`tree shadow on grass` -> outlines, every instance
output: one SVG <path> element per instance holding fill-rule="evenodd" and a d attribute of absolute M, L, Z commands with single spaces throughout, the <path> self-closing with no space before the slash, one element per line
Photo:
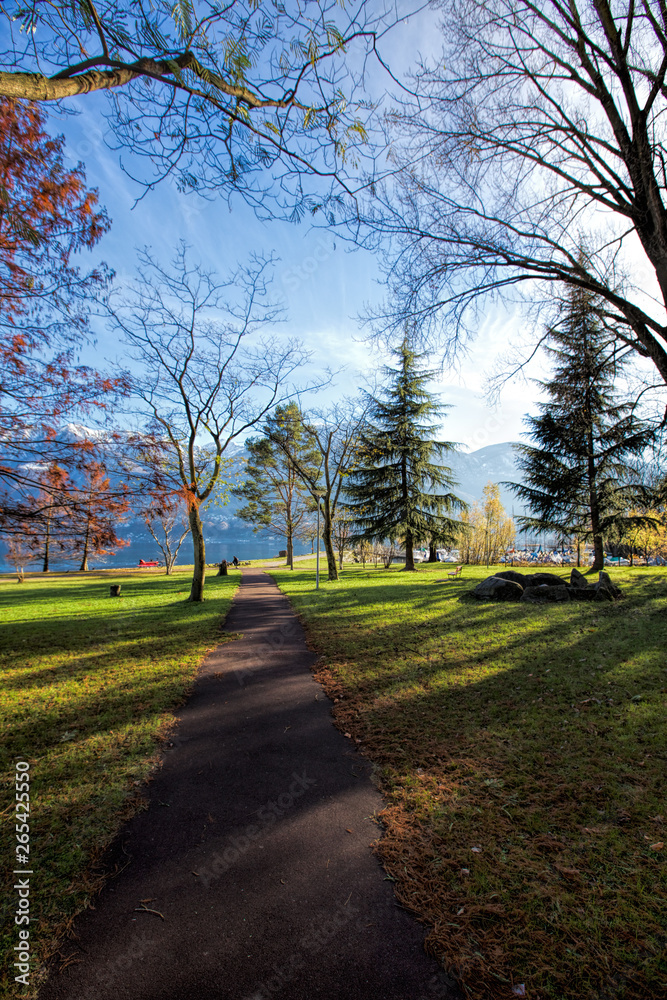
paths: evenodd
<path fill-rule="evenodd" d="M 216 584 L 213 600 L 198 605 L 174 600 L 175 581 L 140 581 L 131 590 L 126 607 L 97 597 L 94 585 L 77 585 L 64 595 L 64 610 L 59 616 L 48 615 L 48 602 L 54 595 L 49 588 L 39 588 L 39 594 L 25 594 L 46 606 L 47 616 L 38 617 L 34 604 L 31 617 L 4 623 L 0 630 L 0 661 L 2 665 L 6 735 L 4 751 L 31 755 L 43 753 L 62 739 L 63 733 L 76 732 L 76 738 L 83 741 L 108 729 L 142 725 L 142 720 L 169 709 L 179 702 L 189 673 L 187 663 L 195 663 L 201 655 L 203 633 L 223 641 L 222 623 L 235 583 Z M 90 612 L 81 606 L 90 597 Z"/>
<path fill-rule="evenodd" d="M 665 938 L 659 915 L 667 904 L 667 889 L 660 878 L 662 854 L 650 844 L 661 839 L 667 745 L 662 700 L 666 678 L 664 651 L 667 641 L 666 582 L 658 573 L 635 577 L 619 603 L 554 605 L 484 604 L 421 583 L 347 585 L 320 597 L 297 593 L 294 598 L 329 669 L 322 676 L 345 699 L 336 705 L 337 717 L 379 767 L 390 804 L 384 815 L 389 831 L 380 848 L 404 900 L 432 924 L 431 948 L 493 992 L 493 976 L 509 982 L 519 971 L 541 995 L 597 997 L 614 983 L 627 983 L 615 996 L 661 997 L 659 958 Z M 630 941 L 628 927 L 641 928 Z"/>

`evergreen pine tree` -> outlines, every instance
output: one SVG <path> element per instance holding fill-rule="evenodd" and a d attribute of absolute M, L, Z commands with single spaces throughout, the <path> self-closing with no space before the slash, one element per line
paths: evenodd
<path fill-rule="evenodd" d="M 455 537 L 459 524 L 449 515 L 466 504 L 449 491 L 455 484 L 450 469 L 436 460 L 454 449 L 454 444 L 433 439 L 441 417 L 448 407 L 440 403 L 426 387 L 434 374 L 419 368 L 423 357 L 412 350 L 406 337 L 394 353 L 398 360 L 397 368 L 384 368 L 389 383 L 379 397 L 366 394 L 368 403 L 367 422 L 361 436 L 357 465 L 350 473 L 346 487 L 347 505 L 355 518 L 357 538 L 378 541 L 403 539 L 406 555 L 406 570 L 414 570 L 413 546 L 433 538 L 443 540 Z"/>
<path fill-rule="evenodd" d="M 541 415 L 525 418 L 533 443 L 518 446 L 520 457 L 517 464 L 524 474 L 524 484 L 509 484 L 533 516 L 517 518 L 525 527 L 593 540 L 594 551 L 593 572 L 604 567 L 604 537 L 613 529 L 647 519 L 627 512 L 646 503 L 646 488 L 633 480 L 627 460 L 640 456 L 651 440 L 654 430 L 634 415 L 632 404 L 620 401 L 614 383 L 625 362 L 618 352 L 618 338 L 604 327 L 592 295 L 583 289 L 572 289 L 565 305 L 562 321 L 548 331 L 547 352 L 553 364 L 550 379 L 537 382 L 547 392 L 548 400 L 539 404 Z"/>

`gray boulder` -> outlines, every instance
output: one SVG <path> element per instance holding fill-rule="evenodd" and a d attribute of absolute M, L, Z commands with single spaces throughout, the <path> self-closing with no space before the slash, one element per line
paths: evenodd
<path fill-rule="evenodd" d="M 521 602 L 532 603 L 553 603 L 570 601 L 570 593 L 568 587 L 564 585 L 561 580 L 561 586 L 556 586 L 548 584 L 543 584 L 536 586 L 530 586 L 525 589 L 521 597 Z"/>
<path fill-rule="evenodd" d="M 526 586 L 527 576 L 515 570 L 506 570 L 495 574 L 495 577 L 499 579 L 505 579 L 510 580 L 518 584 L 523 588 Z"/>
<path fill-rule="evenodd" d="M 570 580 L 570 587 L 583 590 L 591 589 L 589 583 L 585 576 L 577 568 L 573 567 L 571 571 Z"/>
<path fill-rule="evenodd" d="M 611 599 L 615 599 L 621 596 L 621 591 L 612 581 L 608 573 L 600 570 L 598 583 L 593 586 L 600 591 L 605 590 L 611 595 Z"/>
<path fill-rule="evenodd" d="M 554 587 L 562 587 L 566 585 L 566 580 L 554 574 L 543 572 L 537 572 L 526 577 L 524 587 L 536 587 L 544 585 Z"/>
<path fill-rule="evenodd" d="M 575 586 L 568 585 L 571 600 L 580 601 L 592 601 L 598 599 L 598 591 L 592 586 L 587 586 L 586 589 Z"/>
<path fill-rule="evenodd" d="M 511 601 L 519 601 L 522 597 L 523 589 L 520 584 L 508 579 L 494 576 L 492 576 L 478 584 L 471 593 L 476 598 L 482 600 Z"/>

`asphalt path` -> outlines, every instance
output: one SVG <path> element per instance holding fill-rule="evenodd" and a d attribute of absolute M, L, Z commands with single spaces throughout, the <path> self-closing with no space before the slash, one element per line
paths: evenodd
<path fill-rule="evenodd" d="M 369 763 L 333 725 L 330 701 L 310 672 L 314 657 L 288 601 L 264 572 L 247 568 L 224 627 L 243 636 L 221 646 L 206 658 L 162 765 L 148 787 L 149 807 L 127 823 L 105 859 L 117 871 L 90 908 L 75 921 L 75 936 L 65 949 L 73 962 L 60 972 L 54 969 L 39 992 L 40 1000 L 309 1000 L 453 1000 L 460 995 L 423 947 L 424 928 L 396 903 L 392 886 L 369 846 L 381 833 L 373 818 L 383 803 L 371 780 Z"/>

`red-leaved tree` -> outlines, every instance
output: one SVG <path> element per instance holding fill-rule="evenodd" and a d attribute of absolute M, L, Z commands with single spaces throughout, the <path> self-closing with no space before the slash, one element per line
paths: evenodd
<path fill-rule="evenodd" d="M 88 571 L 90 556 L 113 554 L 117 548 L 127 546 L 129 542 L 119 537 L 117 531 L 118 526 L 126 517 L 130 509 L 129 499 L 112 491 L 105 467 L 99 462 L 91 459 L 84 467 L 81 487 L 71 489 L 69 518 L 71 526 L 68 532 L 68 548 L 72 555 L 81 556 L 80 571 Z"/>
<path fill-rule="evenodd" d="M 93 248 L 111 225 L 105 211 L 97 206 L 97 192 L 86 187 L 83 167 L 68 168 L 64 161 L 64 138 L 52 138 L 46 130 L 46 115 L 38 105 L 1 98 L 0 109 L 0 531 L 12 533 L 23 520 L 45 520 L 52 506 L 48 486 L 39 481 L 41 472 L 53 461 L 65 469 L 81 463 L 83 449 L 89 456 L 93 443 L 58 435 L 59 424 L 86 414 L 103 413 L 112 398 L 126 387 L 124 375 L 109 377 L 77 363 L 76 355 L 88 338 L 91 301 L 103 296 L 112 275 L 104 264 L 88 272 L 72 264 L 75 252 Z"/>
<path fill-rule="evenodd" d="M 36 559 L 41 559 L 43 572 L 48 572 L 53 554 L 60 555 L 67 550 L 69 535 L 70 481 L 68 472 L 56 463 L 52 461 L 40 476 L 40 489 L 36 496 L 36 507 L 42 510 L 42 517 L 28 520 L 24 525 L 25 536 Z"/>

